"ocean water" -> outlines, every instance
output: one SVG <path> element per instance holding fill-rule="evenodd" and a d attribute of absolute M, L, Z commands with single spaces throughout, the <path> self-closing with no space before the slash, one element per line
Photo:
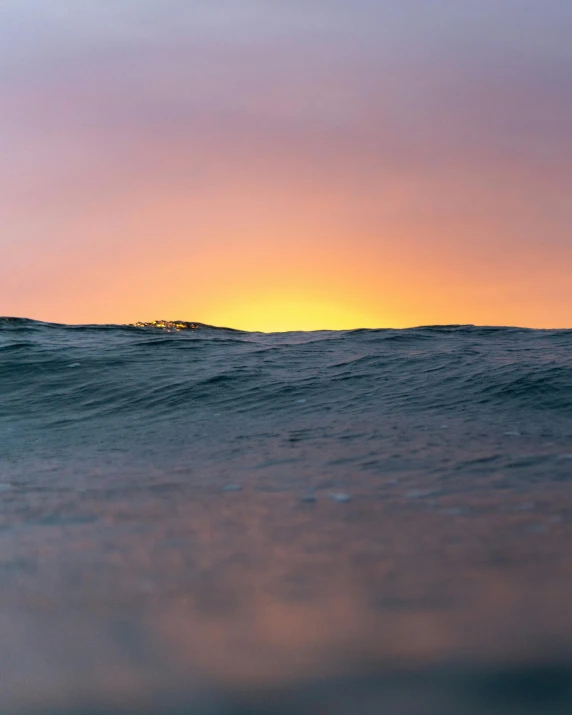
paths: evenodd
<path fill-rule="evenodd" d="M 68 326 L 4 317 L 0 321 L 0 712 L 5 713 L 299 713 L 429 715 L 436 713 L 569 713 L 572 703 L 572 331 L 432 325 L 415 329 L 263 334 L 171 321 L 125 326 Z"/>

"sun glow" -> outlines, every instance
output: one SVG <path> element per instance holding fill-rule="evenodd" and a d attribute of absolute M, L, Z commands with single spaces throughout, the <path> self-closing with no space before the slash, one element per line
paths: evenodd
<path fill-rule="evenodd" d="M 268 332 L 331 330 L 384 327 L 376 317 L 367 311 L 355 306 L 348 306 L 321 298 L 301 298 L 284 295 L 264 295 L 257 299 L 222 307 L 214 313 L 209 321 L 216 325 L 221 325 L 249 331 Z"/>

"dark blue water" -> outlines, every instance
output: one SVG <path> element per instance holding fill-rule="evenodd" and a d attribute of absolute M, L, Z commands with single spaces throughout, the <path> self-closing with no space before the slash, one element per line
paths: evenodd
<path fill-rule="evenodd" d="M 400 713 L 569 712 L 568 666 L 572 643 L 570 546 L 572 512 L 572 330 L 432 326 L 413 329 L 261 334 L 175 321 L 131 326 L 67 326 L 14 318 L 0 318 L 0 583 L 2 587 L 0 665 L 7 684 L 0 702 L 7 712 L 118 712 L 127 697 L 130 712 L 379 712 L 384 702 Z"/>
<path fill-rule="evenodd" d="M 357 330 L 353 331 L 267 334 L 243 332 L 188 323 L 161 323 L 167 326 L 66 326 L 10 318 L 0 320 L 0 377 L 3 389 L 2 414 L 53 423 L 136 416 L 151 422 L 162 418 L 193 419 L 201 409 L 220 409 L 228 413 L 259 416 L 281 411 L 319 416 L 334 411 L 352 414 L 436 411 L 469 414 L 487 409 L 498 413 L 519 410 L 548 410 L 558 414 L 570 414 L 572 402 L 572 330 L 533 330 L 463 326 L 427 327 L 405 330 Z"/>

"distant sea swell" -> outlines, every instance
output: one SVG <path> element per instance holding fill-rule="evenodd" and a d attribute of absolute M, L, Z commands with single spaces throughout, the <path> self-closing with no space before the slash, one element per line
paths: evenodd
<path fill-rule="evenodd" d="M 238 413 L 264 413 L 278 410 L 318 414 L 337 411 L 361 414 L 387 412 L 452 411 L 462 415 L 477 409 L 518 411 L 543 409 L 572 415 L 572 330 L 537 330 L 514 328 L 462 326 L 433 326 L 405 329 L 299 332 L 269 334 L 245 332 L 180 321 L 164 321 L 132 325 L 62 325 L 17 318 L 0 318 L 0 417 L 42 418 L 50 422 L 64 416 L 78 420 L 102 419 L 109 415 L 138 414 L 148 419 L 166 416 L 171 412 L 195 414 L 202 406 Z"/>

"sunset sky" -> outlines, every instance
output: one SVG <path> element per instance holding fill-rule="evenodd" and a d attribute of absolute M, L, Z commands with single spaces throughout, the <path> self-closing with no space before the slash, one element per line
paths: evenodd
<path fill-rule="evenodd" d="M 2 0 L 0 7 L 0 314 L 60 322 L 127 322 L 156 319 L 182 319 L 256 330 L 413 326 L 423 324 L 467 323 L 572 328 L 572 2 L 568 0 L 153 0 Z"/>

